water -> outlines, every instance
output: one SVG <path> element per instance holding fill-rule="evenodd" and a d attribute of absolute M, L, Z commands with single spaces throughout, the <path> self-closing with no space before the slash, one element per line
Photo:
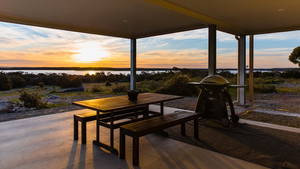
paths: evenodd
<path fill-rule="evenodd" d="M 77 75 L 87 75 L 85 74 L 93 75 L 97 73 L 104 72 L 106 75 L 111 74 L 120 74 L 129 75 L 130 73 L 130 71 L 123 71 L 107 70 L 109 71 L 103 70 L 0 70 L 0 72 L 8 73 L 9 72 L 21 72 L 31 74 L 38 74 L 40 73 L 49 74 L 53 73 L 60 74 L 64 73 L 68 74 Z M 141 74 L 142 72 L 153 73 L 163 73 L 169 71 L 167 70 L 154 70 L 156 71 L 151 70 L 148 70 L 144 71 L 137 71 L 136 74 Z M 254 70 L 254 72 L 259 72 L 257 71 L 264 72 L 272 72 L 272 70 L 261 70 L 257 69 L 259 70 Z M 237 70 L 235 70 L 229 69 L 231 70 L 226 70 L 233 74 L 237 74 Z M 246 74 L 247 73 L 250 71 L 246 70 Z M 221 70 L 216 71 L 219 72 L 221 72 Z"/>
<path fill-rule="evenodd" d="M 0 70 L 0 72 L 8 73 L 11 72 L 21 72 L 31 74 L 37 74 L 41 73 L 48 74 L 54 73 L 58 74 L 67 73 L 65 74 L 80 75 L 87 75 L 85 74 L 93 75 L 97 73 L 104 72 L 106 75 L 111 74 L 122 74 L 126 75 L 130 74 L 130 71 L 116 71 L 112 70 L 108 71 L 94 70 L 59 70 Z M 142 72 L 153 73 L 162 73 L 167 71 L 157 70 L 155 71 L 137 71 L 136 74 L 141 74 Z"/>

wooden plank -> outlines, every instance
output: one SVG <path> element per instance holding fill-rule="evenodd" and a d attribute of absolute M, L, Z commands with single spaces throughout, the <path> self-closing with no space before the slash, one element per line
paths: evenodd
<path fill-rule="evenodd" d="M 164 129 L 187 121 L 195 119 L 197 116 L 197 114 L 196 113 L 188 112 L 175 112 L 177 113 L 170 114 L 163 116 L 153 118 L 137 122 L 136 122 L 121 126 L 124 130 L 124 133 L 131 136 L 136 135 L 142 136 L 152 132 L 160 129 Z"/>
<path fill-rule="evenodd" d="M 195 139 L 198 139 L 198 114 L 190 112 L 180 111 L 181 112 L 177 112 L 163 116 L 156 117 L 152 119 L 149 119 L 121 126 L 120 129 L 120 158 L 123 159 L 125 158 L 125 135 L 129 135 L 129 136 L 133 137 L 133 165 L 138 167 L 139 163 L 139 137 L 170 127 L 180 124 L 181 124 L 181 134 L 185 136 L 185 122 L 189 121 L 190 120 L 194 120 L 194 135 Z"/>
<path fill-rule="evenodd" d="M 141 93 L 143 94 L 139 94 L 138 99 L 134 101 L 135 100 L 128 100 L 128 96 L 127 95 L 123 96 L 119 96 L 106 98 L 96 99 L 87 100 L 83 101 L 73 102 L 73 104 L 79 106 L 83 107 L 102 112 L 103 113 L 111 111 L 138 106 L 139 105 L 144 105 L 158 103 L 166 101 L 168 101 L 183 98 L 183 96 L 178 96 L 162 94 L 152 93 Z"/>

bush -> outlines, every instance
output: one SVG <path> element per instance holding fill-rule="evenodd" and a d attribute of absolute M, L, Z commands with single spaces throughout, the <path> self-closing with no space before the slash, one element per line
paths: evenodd
<path fill-rule="evenodd" d="M 162 88 L 163 84 L 163 81 L 147 80 L 143 80 L 145 81 L 140 82 L 137 84 L 137 88 L 142 92 L 157 92 L 158 90 L 158 89 Z"/>
<path fill-rule="evenodd" d="M 0 83 L 1 81 L 0 86 L 0 91 L 9 90 L 12 88 L 12 84 L 10 79 L 9 78 L 6 74 L 0 72 Z"/>
<path fill-rule="evenodd" d="M 179 95 L 188 96 L 198 95 L 199 91 L 200 90 L 196 87 L 191 85 L 186 84 L 190 81 L 190 78 L 186 75 L 179 74 L 175 74 L 173 77 L 166 82 L 165 86 L 158 90 L 158 92 L 162 93 Z"/>
<path fill-rule="evenodd" d="M 255 80 L 255 83 L 262 84 L 279 84 L 284 82 L 284 80 L 280 78 L 270 77 L 266 77 L 264 78 L 257 78 L 253 79 Z"/>
<path fill-rule="evenodd" d="M 25 90 L 21 91 L 20 97 L 19 99 L 23 102 L 25 107 L 29 107 L 30 109 L 30 107 L 45 108 L 47 104 L 42 101 L 41 96 L 39 93 L 30 91 L 27 89 L 23 89 Z"/>
<path fill-rule="evenodd" d="M 128 90 L 126 86 L 120 85 L 122 86 L 119 85 L 117 85 L 113 87 L 112 90 L 114 93 L 125 92 Z"/>
<path fill-rule="evenodd" d="M 12 75 L 14 76 L 10 76 L 10 80 L 12 81 L 12 87 L 15 88 L 21 88 L 26 87 L 27 83 L 26 83 L 25 79 L 20 76 L 16 75 Z"/>
<path fill-rule="evenodd" d="M 78 76 L 67 76 L 59 78 L 58 86 L 62 88 L 69 88 L 76 87 L 80 87 L 82 83 L 80 79 L 79 80 Z"/>
<path fill-rule="evenodd" d="M 103 90 L 99 85 L 96 85 L 92 86 L 93 87 L 87 90 L 90 92 L 102 92 Z"/>
<path fill-rule="evenodd" d="M 276 92 L 276 88 L 275 85 L 269 84 L 255 84 L 254 87 L 254 91 L 261 93 L 272 93 Z"/>
<path fill-rule="evenodd" d="M 286 71 L 282 73 L 281 72 L 281 77 L 286 78 L 300 78 L 300 70 L 288 70 Z"/>
<path fill-rule="evenodd" d="M 109 81 L 105 81 L 105 86 L 112 86 L 112 85 Z"/>
<path fill-rule="evenodd" d="M 43 89 L 45 85 L 44 82 L 39 82 L 38 85 L 41 89 Z"/>

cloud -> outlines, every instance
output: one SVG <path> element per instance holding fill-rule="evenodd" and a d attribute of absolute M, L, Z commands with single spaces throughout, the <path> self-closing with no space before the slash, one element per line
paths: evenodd
<path fill-rule="evenodd" d="M 291 32 L 287 32 L 275 33 L 269 34 L 255 35 L 254 38 L 256 40 L 300 40 L 300 31 L 289 31 Z"/>
<path fill-rule="evenodd" d="M 130 40 L 119 38 L 59 30 L 36 27 L 14 24 L 0 22 L 0 66 L 96 66 L 119 67 L 130 67 Z M 195 30 L 140 39 L 137 40 L 137 47 L 138 51 L 137 62 L 138 67 L 180 67 L 207 68 L 207 47 L 208 29 Z M 285 47 L 287 48 L 275 48 L 255 49 L 255 67 L 297 67 L 287 60 L 288 56 L 293 48 Z M 234 36 L 223 32 L 217 31 L 217 40 L 222 48 L 217 48 L 217 67 L 222 68 L 237 68 L 237 42 Z M 110 57 L 106 57 L 97 62 L 76 64 L 72 56 L 78 52 L 80 44 L 84 44 L 91 41 L 106 51 L 110 53 Z M 300 31 L 276 34 L 256 35 L 254 39 L 258 42 L 262 42 L 267 39 L 272 40 L 279 40 L 300 39 Z M 188 46 L 196 42 L 191 40 L 199 40 L 205 47 L 199 45 L 200 48 Z M 176 42 L 177 46 L 173 46 Z M 180 47 L 180 49 L 175 48 Z"/>

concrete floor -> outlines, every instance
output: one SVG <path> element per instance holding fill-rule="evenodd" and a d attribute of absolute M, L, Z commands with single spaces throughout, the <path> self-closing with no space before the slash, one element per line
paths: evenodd
<path fill-rule="evenodd" d="M 82 146 L 81 141 L 73 141 L 73 114 L 89 111 L 85 109 L 76 111 L 62 113 L 5 122 L 0 123 L 0 168 L 3 169 L 61 169 L 65 168 L 72 169 L 78 168 L 83 169 L 88 169 L 99 168 L 103 169 L 128 168 L 139 168 L 132 166 L 132 139 L 126 136 L 126 159 L 122 160 L 117 156 L 107 152 L 93 145 L 92 142 L 95 137 L 95 122 L 89 122 L 87 125 L 87 144 Z M 159 169 L 162 168 L 178 168 L 187 169 L 199 168 L 204 169 L 208 168 L 227 169 L 259 169 L 264 167 L 234 158 L 181 142 L 158 135 L 151 134 L 140 138 L 140 168 Z M 101 127 L 102 137 L 101 142 L 109 143 L 109 130 Z M 119 130 L 115 130 L 115 148 L 119 149 Z M 165 112 L 169 113 L 178 109 L 165 108 Z M 154 105 L 149 108 L 156 111 L 160 108 Z"/>

